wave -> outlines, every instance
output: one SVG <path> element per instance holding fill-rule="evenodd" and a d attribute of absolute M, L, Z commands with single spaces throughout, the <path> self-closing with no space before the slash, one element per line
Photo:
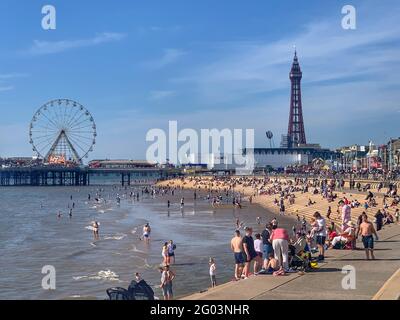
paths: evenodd
<path fill-rule="evenodd" d="M 77 281 L 82 280 L 99 280 L 112 281 L 116 281 L 121 282 L 120 278 L 119 280 L 119 275 L 114 272 L 110 270 L 102 270 L 97 273 L 98 274 L 79 276 L 74 276 L 73 279 Z"/>
<path fill-rule="evenodd" d="M 104 238 L 102 239 L 107 240 L 121 240 L 127 236 L 126 234 L 117 234 L 115 235 L 110 235 L 104 236 Z"/>

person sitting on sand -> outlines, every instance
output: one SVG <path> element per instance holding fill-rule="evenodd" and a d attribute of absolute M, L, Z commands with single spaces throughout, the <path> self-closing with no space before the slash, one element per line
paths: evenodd
<path fill-rule="evenodd" d="M 347 229 L 339 235 L 335 236 L 332 240 L 330 244 L 330 248 L 335 248 L 336 244 L 337 244 L 340 242 L 348 243 L 349 242 L 353 241 L 353 240 L 355 237 L 355 229 L 354 225 L 351 221 L 347 224 L 349 225 Z"/>
<path fill-rule="evenodd" d="M 309 198 L 307 206 L 311 206 L 315 204 L 316 202 L 311 200 L 311 198 Z"/>

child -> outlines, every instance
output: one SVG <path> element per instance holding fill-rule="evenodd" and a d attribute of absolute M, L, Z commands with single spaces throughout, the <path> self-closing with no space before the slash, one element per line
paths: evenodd
<path fill-rule="evenodd" d="M 162 253 L 163 263 L 162 261 L 163 266 L 168 266 L 169 264 L 168 246 L 168 242 L 165 242 L 162 248 Z"/>
<path fill-rule="evenodd" d="M 209 261 L 209 271 L 210 277 L 212 288 L 213 288 L 217 285 L 216 282 L 216 264 L 214 259 L 212 258 L 210 258 Z"/>
<path fill-rule="evenodd" d="M 255 274 L 259 272 L 262 267 L 263 262 L 262 260 L 263 252 L 263 243 L 261 239 L 261 234 L 259 233 L 258 232 L 255 236 L 256 239 L 254 241 L 254 248 L 256 252 L 257 256 L 255 258 L 254 268 L 254 272 Z"/>
<path fill-rule="evenodd" d="M 319 231 L 318 230 L 318 224 L 315 218 L 311 218 L 310 222 L 311 226 L 310 238 L 311 237 L 313 239 L 315 235 L 315 232 Z"/>
<path fill-rule="evenodd" d="M 265 260 L 263 269 L 266 270 L 266 273 L 270 273 L 271 274 L 276 271 L 279 270 L 279 263 L 277 259 L 276 260 L 273 253 L 270 253 L 269 255 L 269 259 L 267 260 Z"/>

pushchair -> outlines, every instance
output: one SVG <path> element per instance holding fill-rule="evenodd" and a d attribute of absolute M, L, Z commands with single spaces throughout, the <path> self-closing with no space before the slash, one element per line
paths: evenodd
<path fill-rule="evenodd" d="M 306 239 L 302 236 L 292 245 L 291 243 L 289 246 L 289 267 L 294 270 L 304 271 L 308 271 L 310 269 L 311 255 Z"/>
<path fill-rule="evenodd" d="M 133 280 L 127 289 L 120 287 L 115 287 L 107 289 L 106 291 L 109 300 L 155 300 L 154 293 L 153 289 L 143 280 L 137 282 Z"/>

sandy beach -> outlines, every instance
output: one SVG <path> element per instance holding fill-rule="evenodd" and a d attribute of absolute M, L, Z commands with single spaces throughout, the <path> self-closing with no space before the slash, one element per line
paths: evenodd
<path fill-rule="evenodd" d="M 337 213 L 338 207 L 337 203 L 339 199 L 346 197 L 349 201 L 356 200 L 363 204 L 367 193 L 354 190 L 349 190 L 346 187 L 342 190 L 335 190 L 338 200 L 329 203 L 321 194 L 312 194 L 311 192 L 303 193 L 299 191 L 295 192 L 295 203 L 291 205 L 285 200 L 286 211 L 285 209 L 285 216 L 295 219 L 294 224 L 297 220 L 297 214 L 303 219 L 303 215 L 309 221 L 315 211 L 319 211 L 325 218 L 330 205 L 332 212 L 329 220 L 339 226 L 341 222 L 340 214 Z M 200 179 L 197 177 L 188 177 L 183 180 L 179 179 L 166 180 L 158 183 L 159 186 L 166 186 L 175 187 L 193 190 L 200 190 L 204 191 L 211 190 L 214 192 L 221 192 L 222 190 L 231 188 L 231 184 L 221 181 L 215 181 L 212 177 L 204 176 Z M 239 192 L 244 195 L 247 201 L 251 195 L 253 204 L 258 204 L 273 213 L 279 214 L 279 206 L 273 202 L 275 199 L 279 199 L 279 194 L 273 195 L 258 195 L 258 191 L 264 183 L 259 182 L 250 187 L 245 184 L 237 184 L 234 189 L 235 192 Z M 370 220 L 373 221 L 377 210 L 383 208 L 383 194 L 388 190 L 384 187 L 379 194 L 375 188 L 376 184 L 372 184 L 372 191 L 377 199 L 378 205 L 376 208 L 370 208 L 366 211 L 362 205 L 352 208 L 352 220 L 355 224 L 359 215 L 365 210 Z M 276 180 L 284 185 L 288 185 L 289 181 L 294 181 L 290 178 L 279 178 Z M 389 207 L 387 211 L 394 215 L 396 207 Z M 316 204 L 308 206 L 309 199 Z M 261 181 L 265 178 L 260 176 L 255 178 Z M 232 179 L 241 179 L 238 177 Z"/>

